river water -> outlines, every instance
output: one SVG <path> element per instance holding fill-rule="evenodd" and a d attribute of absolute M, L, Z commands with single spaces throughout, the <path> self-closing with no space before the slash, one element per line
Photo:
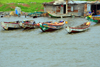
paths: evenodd
<path fill-rule="evenodd" d="M 92 22 L 90 27 L 89 30 L 85 31 L 86 32 L 77 33 L 67 34 L 69 33 L 65 30 L 65 26 L 63 29 L 54 31 L 52 32 L 42 32 L 39 28 L 35 29 L 25 30 L 21 29 L 11 30 L 3 30 L 3 29 L 0 24 L 0 67 L 100 67 L 100 50 L 99 52 L 100 46 L 100 24 L 95 24 Z M 5 18 L 0 18 L 0 22 L 3 21 L 9 21 L 24 20 L 28 19 L 31 20 L 31 19 L 36 21 L 37 23 L 40 22 L 51 21 L 55 22 L 61 20 L 69 21 L 67 22 L 69 23 L 64 25 L 67 26 L 67 25 L 71 26 L 76 26 L 88 21 L 83 18 L 73 18 L 67 17 L 69 18 L 65 18 L 59 19 L 61 18 L 55 18 L 41 17 L 33 19 L 34 18 L 26 17 L 28 18 L 20 17 L 22 18 L 17 17 L 13 17 L 7 18 L 7 17 Z"/>

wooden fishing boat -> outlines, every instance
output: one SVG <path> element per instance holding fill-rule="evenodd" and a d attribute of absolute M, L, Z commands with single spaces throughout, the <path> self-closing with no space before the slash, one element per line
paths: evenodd
<path fill-rule="evenodd" d="M 87 22 L 79 26 L 73 27 L 67 26 L 66 29 L 68 32 L 69 33 L 79 32 L 87 30 L 90 26 L 90 22 Z"/>
<path fill-rule="evenodd" d="M 51 22 L 47 22 L 39 23 L 40 24 L 40 28 L 43 32 L 47 31 L 51 31 L 56 30 L 63 28 L 64 24 L 64 21 L 59 21 L 58 23 L 56 22 L 54 23 L 50 21 Z"/>
<path fill-rule="evenodd" d="M 92 16 L 93 20 L 99 20 L 100 22 L 100 15 L 94 15 L 96 16 Z"/>
<path fill-rule="evenodd" d="M 98 23 L 100 22 L 100 16 L 87 16 L 86 19 L 93 22 Z"/>
<path fill-rule="evenodd" d="M 21 28 L 19 24 L 21 21 L 16 21 L 14 22 L 1 22 L 1 26 L 6 30 L 10 29 L 11 28 Z"/>
<path fill-rule="evenodd" d="M 26 20 L 28 21 L 23 21 L 20 23 L 19 24 L 22 28 L 26 28 L 29 29 L 34 28 L 38 28 L 40 26 L 38 24 L 40 23 L 36 24 L 34 20 Z"/>
<path fill-rule="evenodd" d="M 34 12 L 32 13 L 28 13 L 28 16 L 31 16 L 37 18 L 35 17 L 39 17 L 44 13 L 46 12 Z"/>
<path fill-rule="evenodd" d="M 55 18 L 60 18 L 64 17 L 71 16 L 70 14 L 61 14 L 49 13 L 48 11 L 49 16 Z"/>

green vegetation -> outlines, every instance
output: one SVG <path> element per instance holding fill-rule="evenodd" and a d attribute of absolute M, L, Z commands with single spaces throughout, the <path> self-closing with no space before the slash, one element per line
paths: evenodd
<path fill-rule="evenodd" d="M 51 1 L 55 1 L 55 0 L 0 0 L 1 3 L 29 3 L 29 2 L 36 2 L 36 3 L 51 2 Z M 96 1 L 96 0 L 79 0 L 79 1 Z M 73 0 L 73 1 L 76 1 L 76 0 Z M 78 0 L 77 0 L 78 1 Z"/>
<path fill-rule="evenodd" d="M 15 10 L 15 7 L 20 7 L 22 11 L 24 11 L 24 12 L 34 12 L 34 11 L 40 11 L 42 9 L 43 10 L 43 5 L 41 3 L 36 3 L 35 5 L 34 3 L 28 3 L 27 4 L 26 3 L 23 5 L 23 3 L 19 4 L 18 3 L 15 3 L 10 5 L 9 4 L 5 4 L 5 3 L 4 4 L 1 4 L 0 11 L 14 11 Z M 24 6 L 25 5 L 25 6 Z"/>
<path fill-rule="evenodd" d="M 54 0 L 34 0 L 36 1 L 32 0 L 0 0 L 0 11 L 14 11 L 15 6 L 16 7 L 20 7 L 22 11 L 26 12 L 30 12 L 39 11 L 43 10 L 43 6 L 42 3 L 45 2 L 50 2 Z M 12 4 L 13 2 L 15 4 Z M 11 4 L 9 4 L 10 2 Z M 23 6 L 23 4 L 24 4 L 24 5 Z M 25 6 L 25 4 L 26 4 L 26 5 Z"/>
<path fill-rule="evenodd" d="M 49 2 L 54 1 L 52 0 L 0 0 L 1 3 L 25 3 L 34 2 L 38 3 Z"/>

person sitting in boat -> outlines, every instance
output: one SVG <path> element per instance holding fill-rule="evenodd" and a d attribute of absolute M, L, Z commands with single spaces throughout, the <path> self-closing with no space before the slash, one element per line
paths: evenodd
<path fill-rule="evenodd" d="M 24 21 L 21 22 L 24 23 Z"/>
<path fill-rule="evenodd" d="M 57 24 L 57 22 L 54 22 L 54 24 Z"/>
<path fill-rule="evenodd" d="M 24 20 L 21 22 L 24 23 L 26 21 Z"/>
<path fill-rule="evenodd" d="M 19 23 L 19 21 L 16 21 L 16 23 Z"/>
<path fill-rule="evenodd" d="M 93 12 L 89 12 L 88 11 L 87 16 L 90 16 L 91 14 L 91 16 L 95 13 Z"/>
<path fill-rule="evenodd" d="M 33 25 L 36 24 L 34 20 L 33 22 Z"/>
<path fill-rule="evenodd" d="M 60 22 L 59 20 L 59 23 L 64 22 L 62 19 Z"/>
<path fill-rule="evenodd" d="M 29 23 L 28 19 L 27 21 L 23 21 L 26 23 Z"/>

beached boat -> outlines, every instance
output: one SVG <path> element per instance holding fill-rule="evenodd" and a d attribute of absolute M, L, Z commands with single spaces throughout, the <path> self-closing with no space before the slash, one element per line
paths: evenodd
<path fill-rule="evenodd" d="M 38 28 L 40 26 L 38 24 L 40 23 L 36 24 L 34 20 L 26 20 L 28 21 L 23 21 L 18 24 L 23 28 L 31 29 L 32 28 Z"/>
<path fill-rule="evenodd" d="M 92 16 L 93 20 L 97 20 L 100 21 L 100 15 L 96 15 Z"/>
<path fill-rule="evenodd" d="M 35 17 L 39 17 L 44 13 L 46 12 L 32 12 L 34 13 L 29 13 L 28 16 L 31 16 L 37 18 Z"/>
<path fill-rule="evenodd" d="M 96 15 L 94 16 L 87 16 L 86 19 L 93 22 L 98 23 L 100 22 L 100 16 Z"/>
<path fill-rule="evenodd" d="M 48 11 L 49 16 L 55 18 L 60 18 L 64 17 L 71 16 L 70 14 L 61 14 L 49 13 Z"/>
<path fill-rule="evenodd" d="M 69 33 L 79 32 L 87 30 L 90 26 L 90 22 L 87 22 L 83 24 L 78 26 L 74 27 L 67 26 L 66 29 L 68 32 Z"/>
<path fill-rule="evenodd" d="M 1 22 L 1 26 L 6 30 L 10 29 L 11 28 L 21 28 L 19 24 L 21 21 L 16 21 L 14 22 Z"/>
<path fill-rule="evenodd" d="M 51 22 L 47 22 L 39 23 L 40 24 L 40 28 L 43 32 L 47 31 L 51 31 L 56 30 L 63 28 L 64 24 L 64 21 L 59 21 L 58 23 L 56 22 L 54 23 L 50 21 Z"/>

